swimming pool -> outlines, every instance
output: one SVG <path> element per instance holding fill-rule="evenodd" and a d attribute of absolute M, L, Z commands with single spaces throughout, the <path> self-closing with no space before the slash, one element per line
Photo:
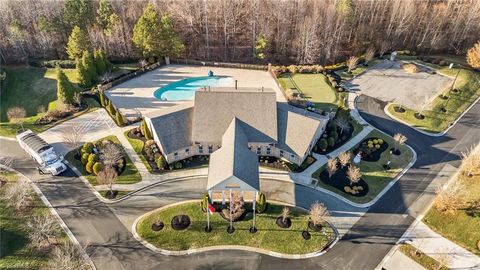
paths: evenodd
<path fill-rule="evenodd" d="M 181 80 L 171 83 L 160 88 L 154 92 L 154 96 L 158 99 L 162 100 L 171 101 L 189 100 L 194 98 L 195 92 L 198 89 L 204 87 L 220 87 L 233 86 L 234 82 L 233 78 L 225 76 L 214 76 L 210 77 L 207 76 L 203 77 L 194 77 Z"/>

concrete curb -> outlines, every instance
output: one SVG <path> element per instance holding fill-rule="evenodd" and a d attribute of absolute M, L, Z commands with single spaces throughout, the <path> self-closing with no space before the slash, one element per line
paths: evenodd
<path fill-rule="evenodd" d="M 390 103 L 384 107 L 384 111 L 388 116 L 396 121 L 406 125 L 419 132 L 425 135 L 435 137 L 440 137 L 445 135 L 450 129 L 454 127 L 461 118 L 480 100 L 479 96 L 471 105 L 464 110 L 462 114 L 458 116 L 452 124 L 443 131 L 439 133 L 433 133 L 425 131 L 424 131 L 413 126 L 409 123 L 396 117 L 393 115 L 388 111 L 388 107 L 392 106 L 394 104 Z"/>
<path fill-rule="evenodd" d="M 259 248 L 237 245 L 222 245 L 200 248 L 190 249 L 182 251 L 173 251 L 159 248 L 146 241 L 137 233 L 136 229 L 138 222 L 146 216 L 159 211 L 175 206 L 187 203 L 196 202 L 201 202 L 201 200 L 188 200 L 176 203 L 175 203 L 158 208 L 148 212 L 138 217 L 134 222 L 131 229 L 134 238 L 146 247 L 157 253 L 168 256 L 179 256 L 219 250 L 240 250 L 258 253 L 284 259 L 305 259 L 320 256 L 329 251 L 339 240 L 339 234 L 337 229 L 330 222 L 326 221 L 334 232 L 335 238 L 326 245 L 325 247 L 318 251 L 304 254 L 286 254 L 267 250 Z M 304 208 L 281 202 L 270 200 L 268 202 L 287 205 L 304 210 Z"/>
<path fill-rule="evenodd" d="M 1 136 L 0 135 L 0 139 L 12 141 L 17 141 L 16 138 Z"/>
<path fill-rule="evenodd" d="M 77 246 L 81 252 L 82 256 L 90 266 L 93 270 L 97 270 L 95 265 L 89 256 L 63 220 L 42 192 L 34 182 L 30 178 L 16 170 L 5 166 L 0 164 L 0 167 L 10 171 L 14 172 L 27 180 L 32 188 L 49 210 L 52 215 L 55 216 L 59 224 L 73 243 L 73 244 Z"/>

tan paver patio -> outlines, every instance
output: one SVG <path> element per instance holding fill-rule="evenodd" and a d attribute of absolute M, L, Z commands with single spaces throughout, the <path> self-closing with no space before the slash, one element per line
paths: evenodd
<path fill-rule="evenodd" d="M 183 65 L 168 65 L 149 72 L 143 75 L 125 82 L 111 89 L 106 92 L 107 97 L 112 100 L 115 106 L 119 108 L 122 113 L 128 116 L 143 114 L 156 110 L 180 104 L 181 102 L 159 100 L 154 97 L 154 92 L 159 88 L 173 82 L 191 77 L 208 76 L 208 71 L 212 70 L 215 75 L 225 76 L 229 76 L 233 78 L 231 87 L 234 87 L 234 80 L 238 80 L 238 87 L 262 87 L 274 89 L 277 94 L 277 100 L 282 101 L 286 101 L 281 91 L 277 86 L 275 81 L 267 71 L 242 69 Z"/>

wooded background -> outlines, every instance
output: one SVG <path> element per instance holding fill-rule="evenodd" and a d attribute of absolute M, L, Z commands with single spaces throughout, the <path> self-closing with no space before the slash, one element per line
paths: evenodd
<path fill-rule="evenodd" d="M 480 1 L 476 0 L 289 0 L 187 0 L 183 1 L 161 0 L 110 0 L 112 7 L 118 19 L 107 34 L 97 22 L 98 1 L 78 0 L 89 4 L 84 17 L 71 18 L 79 12 L 68 10 L 64 0 L 0 0 L 0 59 L 5 63 L 24 62 L 29 58 L 61 59 L 66 58 L 65 47 L 75 20 L 87 30 L 93 46 L 104 49 L 111 59 L 137 59 L 141 56 L 132 44 L 132 33 L 134 25 L 148 2 L 153 2 L 156 9 L 161 15 L 168 15 L 185 45 L 184 57 L 203 60 L 261 63 L 268 62 L 286 64 L 292 63 L 309 64 L 315 63 L 326 64 L 344 60 L 347 56 L 363 54 L 368 47 L 374 47 L 378 50 L 407 49 L 422 53 L 445 53 L 464 54 L 467 49 L 480 39 Z M 260 60 L 254 57 L 255 39 L 262 34 L 268 38 L 267 58 Z"/>

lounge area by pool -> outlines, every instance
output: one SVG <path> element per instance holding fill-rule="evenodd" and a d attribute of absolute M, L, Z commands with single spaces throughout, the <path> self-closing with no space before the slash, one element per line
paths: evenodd
<path fill-rule="evenodd" d="M 200 88 L 207 87 L 224 87 L 233 86 L 234 82 L 234 78 L 227 76 L 206 76 L 202 77 L 193 77 L 173 82 L 162 87 L 155 91 L 154 94 L 155 98 L 165 101 L 174 101 L 189 100 L 193 99 L 195 95 L 195 91 Z"/>

